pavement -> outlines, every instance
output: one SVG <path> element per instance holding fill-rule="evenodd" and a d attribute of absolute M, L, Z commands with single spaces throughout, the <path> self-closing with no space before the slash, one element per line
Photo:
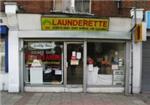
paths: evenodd
<path fill-rule="evenodd" d="M 135 96 L 140 99 L 142 100 L 149 105 L 150 105 L 150 93 L 144 93 L 140 94 L 136 94 Z"/>
<path fill-rule="evenodd" d="M 143 95 L 129 95 L 127 96 L 123 94 L 113 94 L 115 93 L 110 94 L 94 93 L 15 93 L 1 92 L 1 96 L 0 100 L 1 104 L 0 105 L 150 105 L 150 103 L 147 103 L 144 93 Z M 150 94 L 147 95 L 149 98 Z M 144 99 L 146 100 L 143 100 Z"/>

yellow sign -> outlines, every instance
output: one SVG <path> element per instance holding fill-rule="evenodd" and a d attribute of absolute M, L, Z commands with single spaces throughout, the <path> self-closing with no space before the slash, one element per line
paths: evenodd
<path fill-rule="evenodd" d="M 141 42 L 143 38 L 142 37 L 142 23 L 140 24 L 136 24 L 134 37 L 135 38 L 135 42 Z"/>
<path fill-rule="evenodd" d="M 107 31 L 109 26 L 109 21 L 108 19 L 104 19 L 88 18 L 62 18 L 46 17 L 42 17 L 41 20 L 42 30 L 80 30 L 84 31 L 84 30 L 88 31 L 86 30 L 93 31 L 100 31 L 102 30 Z"/>

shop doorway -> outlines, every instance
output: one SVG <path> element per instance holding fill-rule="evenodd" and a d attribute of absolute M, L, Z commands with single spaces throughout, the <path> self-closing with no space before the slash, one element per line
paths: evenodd
<path fill-rule="evenodd" d="M 67 77 L 66 79 L 67 85 L 82 85 L 83 83 L 83 43 L 81 42 L 71 42 L 67 43 L 67 48 L 66 52 L 67 50 L 66 55 L 67 66 L 66 70 L 67 72 L 66 75 L 67 73 Z"/>

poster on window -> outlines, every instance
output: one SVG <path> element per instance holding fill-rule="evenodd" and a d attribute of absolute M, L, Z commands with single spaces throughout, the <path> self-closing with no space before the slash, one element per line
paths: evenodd
<path fill-rule="evenodd" d="M 89 64 L 88 66 L 88 70 L 91 71 L 95 70 L 94 69 L 93 64 Z"/>
<path fill-rule="evenodd" d="M 77 59 L 81 59 L 81 52 L 77 52 L 77 56 L 76 54 L 77 58 Z"/>
<path fill-rule="evenodd" d="M 71 63 L 69 64 L 74 65 L 79 65 L 79 60 L 71 60 Z"/>

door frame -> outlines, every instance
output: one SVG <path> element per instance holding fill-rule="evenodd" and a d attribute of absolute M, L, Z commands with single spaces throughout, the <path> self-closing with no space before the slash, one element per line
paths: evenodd
<path fill-rule="evenodd" d="M 87 42 L 85 41 L 74 41 L 68 42 L 70 41 L 65 41 L 64 44 L 64 85 L 66 88 L 70 88 L 74 87 L 79 88 L 77 87 L 81 88 L 82 85 L 82 88 L 83 92 L 86 92 L 86 87 L 87 89 L 86 84 L 87 74 L 86 70 L 87 66 L 86 62 L 87 60 L 87 55 L 86 57 L 87 53 Z M 67 82 L 67 65 L 68 67 L 67 60 L 67 45 L 70 44 L 82 44 L 83 46 L 83 84 L 79 85 L 68 85 Z"/>

